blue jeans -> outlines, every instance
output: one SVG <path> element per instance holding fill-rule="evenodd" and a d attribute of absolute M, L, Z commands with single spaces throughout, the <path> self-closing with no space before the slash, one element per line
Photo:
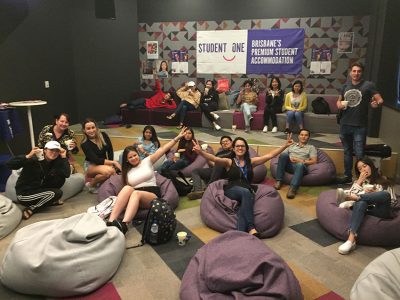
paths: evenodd
<path fill-rule="evenodd" d="M 289 154 L 287 153 L 281 153 L 279 157 L 278 162 L 276 180 L 278 181 L 282 181 L 284 177 L 285 171 L 289 172 L 289 173 L 293 174 L 292 181 L 291 179 L 290 186 L 294 189 L 298 190 L 297 189 L 300 185 L 303 177 L 307 172 L 307 168 L 305 164 L 303 163 L 292 163 L 290 160 Z"/>
<path fill-rule="evenodd" d="M 244 116 L 245 126 L 248 127 L 250 126 L 250 120 L 252 117 L 251 113 L 257 111 L 257 106 L 255 105 L 250 104 L 246 103 L 243 103 L 241 106 L 241 111 L 242 111 Z"/>
<path fill-rule="evenodd" d="M 255 228 L 254 223 L 254 195 L 247 189 L 239 186 L 235 186 L 230 188 L 224 192 L 225 196 L 240 203 L 240 206 L 238 212 L 238 218 L 237 229 L 240 231 L 248 232 L 252 229 Z"/>
<path fill-rule="evenodd" d="M 352 177 L 353 157 L 353 149 L 357 159 L 361 159 L 364 155 L 364 148 L 366 143 L 367 129 L 366 127 L 353 126 L 349 125 L 340 125 L 340 137 L 344 150 L 344 170 L 345 168 L 344 175 L 347 177 Z"/>
<path fill-rule="evenodd" d="M 296 122 L 297 125 L 301 128 L 305 127 L 303 126 L 304 112 L 302 111 L 289 111 L 291 110 L 287 111 L 287 119 L 288 129 L 292 123 Z"/>
<path fill-rule="evenodd" d="M 178 160 L 174 162 L 173 160 L 167 160 L 162 164 L 160 168 L 160 172 L 165 169 L 176 170 L 180 170 L 188 166 L 191 163 L 186 159 L 178 159 Z"/>
<path fill-rule="evenodd" d="M 185 118 L 187 110 L 188 111 L 196 110 L 195 106 L 194 106 L 190 103 L 182 99 L 182 100 L 179 104 L 174 113 L 179 116 L 180 125 L 181 123 L 182 125 Z"/>
<path fill-rule="evenodd" d="M 381 191 L 377 192 L 373 192 L 360 195 L 360 199 L 354 203 L 351 217 L 350 221 L 349 230 L 356 235 L 363 221 L 365 214 L 371 215 L 380 218 L 387 219 L 391 219 L 391 198 L 389 193 L 385 191 Z"/>

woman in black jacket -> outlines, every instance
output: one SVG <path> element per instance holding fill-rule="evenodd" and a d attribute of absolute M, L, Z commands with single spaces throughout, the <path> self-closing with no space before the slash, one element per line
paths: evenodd
<path fill-rule="evenodd" d="M 272 124 L 272 131 L 273 133 L 277 132 L 277 118 L 276 113 L 282 113 L 282 109 L 284 96 L 284 92 L 281 89 L 281 83 L 278 77 L 272 77 L 270 83 L 269 88 L 266 94 L 266 104 L 264 110 L 264 125 L 263 132 L 267 132 L 268 128 L 269 118 L 271 118 Z"/>
<path fill-rule="evenodd" d="M 212 111 L 214 111 L 218 110 L 219 95 L 214 86 L 213 81 L 209 80 L 207 80 L 205 86 L 204 92 L 202 93 L 200 107 L 205 116 L 210 122 L 216 130 L 220 130 L 221 128 L 216 122 L 220 117 L 216 114 Z"/>
<path fill-rule="evenodd" d="M 36 210 L 38 210 L 44 207 L 55 204 L 59 204 L 58 201 L 62 196 L 61 188 L 65 182 L 66 178 L 70 177 L 70 168 L 67 157 L 67 151 L 61 147 L 59 143 L 55 141 L 50 141 L 45 144 L 44 150 L 35 147 L 26 155 L 16 156 L 6 163 L 8 167 L 15 170 L 23 168 L 15 186 L 17 197 L 20 203 L 26 207 L 23 211 L 23 219 L 29 219 Z"/>

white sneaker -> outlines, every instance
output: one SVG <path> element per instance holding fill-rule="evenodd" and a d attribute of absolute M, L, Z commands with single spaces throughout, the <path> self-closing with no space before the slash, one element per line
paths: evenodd
<path fill-rule="evenodd" d="M 348 240 L 347 241 L 338 247 L 338 252 L 341 254 L 346 255 L 348 254 L 356 248 L 356 244 L 354 241 L 354 243 Z"/>
<path fill-rule="evenodd" d="M 220 127 L 217 123 L 214 127 L 217 131 L 221 129 L 221 125 Z"/>
<path fill-rule="evenodd" d="M 215 120 L 221 119 L 220 118 L 220 116 L 215 113 L 212 113 L 213 116 Z"/>
<path fill-rule="evenodd" d="M 346 200 L 346 196 L 343 188 L 337 188 L 336 193 L 337 204 L 339 205 Z"/>
<path fill-rule="evenodd" d="M 250 126 L 245 126 L 245 132 L 248 133 L 250 132 Z"/>
<path fill-rule="evenodd" d="M 94 194 L 98 194 L 98 188 L 96 185 L 95 187 L 91 186 L 90 182 L 86 182 L 85 185 L 85 189 L 90 193 Z"/>
<path fill-rule="evenodd" d="M 272 129 L 272 133 L 276 133 L 278 130 L 276 126 L 275 125 Z"/>
<path fill-rule="evenodd" d="M 350 208 L 354 205 L 355 201 L 349 200 L 351 201 L 345 201 L 339 204 L 339 208 L 343 208 L 346 209 Z"/>
<path fill-rule="evenodd" d="M 264 126 L 263 130 L 261 131 L 265 132 L 263 133 L 268 132 L 268 126 Z"/>

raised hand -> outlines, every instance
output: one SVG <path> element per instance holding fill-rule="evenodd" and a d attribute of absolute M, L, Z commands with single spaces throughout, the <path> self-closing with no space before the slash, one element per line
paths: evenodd
<path fill-rule="evenodd" d="M 193 151 L 198 154 L 202 151 L 202 149 L 198 141 L 194 139 L 192 140 L 193 146 L 192 152 Z"/>

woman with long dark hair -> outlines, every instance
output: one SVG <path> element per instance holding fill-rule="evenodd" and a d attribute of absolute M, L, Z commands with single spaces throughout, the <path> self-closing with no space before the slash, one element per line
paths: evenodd
<path fill-rule="evenodd" d="M 137 143 L 134 144 L 137 148 L 139 156 L 141 160 L 150 155 L 151 154 L 155 153 L 158 148 L 160 147 L 160 143 L 158 139 L 157 134 L 153 126 L 149 125 L 146 125 L 143 130 L 142 137 L 139 138 Z"/>
<path fill-rule="evenodd" d="M 133 146 L 129 146 L 124 149 L 122 167 L 122 177 L 124 186 L 117 196 L 116 202 L 109 219 L 108 226 L 115 226 L 125 234 L 127 230 L 127 223 L 131 222 L 140 207 L 145 208 L 150 208 L 150 202 L 157 197 L 161 197 L 159 185 L 157 187 L 153 164 L 175 145 L 183 136 L 187 128 L 183 128 L 177 136 L 160 148 L 154 153 L 148 156 L 144 159 L 140 160 L 137 148 Z M 122 223 L 118 218 L 119 216 L 125 209 L 124 218 L 123 216 Z"/>
<path fill-rule="evenodd" d="M 301 80 L 295 80 L 292 85 L 292 91 L 286 94 L 284 104 L 284 108 L 287 112 L 287 117 L 285 133 L 289 132 L 290 125 L 295 122 L 299 126 L 300 130 L 304 128 L 304 112 L 307 108 L 307 96 L 303 89 L 303 84 Z"/>
<path fill-rule="evenodd" d="M 283 90 L 282 92 L 281 87 L 281 83 L 278 77 L 273 76 L 270 82 L 269 88 L 266 94 L 266 105 L 264 109 L 264 125 L 263 132 L 268 132 L 268 126 L 269 120 L 271 117 L 272 125 L 272 131 L 273 133 L 277 132 L 277 118 L 276 114 L 282 112 L 282 108 L 284 96 Z"/>
<path fill-rule="evenodd" d="M 253 210 L 255 197 L 256 187 L 250 184 L 253 177 L 253 168 L 258 165 L 263 164 L 267 161 L 276 156 L 286 149 L 293 142 L 289 135 L 285 144 L 279 148 L 274 150 L 269 153 L 259 157 L 250 158 L 249 153 L 249 147 L 247 141 L 241 137 L 237 137 L 233 142 L 233 150 L 231 156 L 228 158 L 217 157 L 203 150 L 197 142 L 193 141 L 194 145 L 193 150 L 204 157 L 208 160 L 212 161 L 216 164 L 223 166 L 227 172 L 228 183 L 224 187 L 224 193 L 227 197 L 240 203 L 240 207 L 238 213 L 238 219 L 237 230 L 247 232 L 258 237 L 258 233 L 254 223 L 254 212 Z"/>
<path fill-rule="evenodd" d="M 357 160 L 355 164 L 355 172 L 357 179 L 349 190 L 338 189 L 337 194 L 339 207 L 348 208 L 352 206 L 352 212 L 349 225 L 349 235 L 346 242 L 339 246 L 338 251 L 341 254 L 347 254 L 354 250 L 356 246 L 356 240 L 357 234 L 366 214 L 384 219 L 388 219 L 392 218 L 392 212 L 393 208 L 397 203 L 397 201 L 392 182 L 380 175 L 372 160 L 366 156 Z"/>
<path fill-rule="evenodd" d="M 205 87 L 204 91 L 201 96 L 200 104 L 200 108 L 206 117 L 216 130 L 220 130 L 222 128 L 215 122 L 220 118 L 216 113 L 215 115 L 214 111 L 218 110 L 219 95 L 214 86 L 214 84 L 212 80 L 207 80 L 205 84 Z"/>
<path fill-rule="evenodd" d="M 180 170 L 186 167 L 194 161 L 197 157 L 197 153 L 193 151 L 193 142 L 195 138 L 194 132 L 192 128 L 187 127 L 183 135 L 180 139 L 178 145 L 177 150 L 173 158 L 164 162 L 160 169 L 161 174 L 165 169 L 176 170 Z"/>

